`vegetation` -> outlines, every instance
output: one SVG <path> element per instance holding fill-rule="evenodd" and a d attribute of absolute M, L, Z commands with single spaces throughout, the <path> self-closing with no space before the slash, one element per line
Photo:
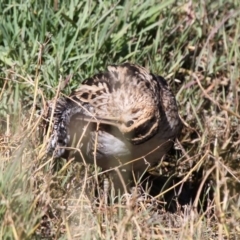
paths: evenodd
<path fill-rule="evenodd" d="M 239 221 L 240 213 L 239 205 L 240 179 L 239 163 L 240 157 L 240 2 L 236 0 L 200 1 L 146 0 L 113 1 L 63 0 L 46 1 L 34 0 L 0 0 L 0 239 L 7 239 L 240 239 Z M 94 195 L 90 190 L 94 184 L 91 166 L 85 167 L 73 161 L 67 162 L 59 160 L 55 166 L 52 159 L 46 157 L 44 150 L 48 138 L 41 139 L 41 116 L 47 100 L 62 94 L 67 94 L 78 86 L 83 79 L 106 68 L 107 64 L 124 62 L 130 61 L 147 67 L 153 72 L 165 77 L 176 95 L 179 105 L 180 114 L 185 126 L 178 144 L 180 155 L 175 154 L 172 158 L 178 169 L 175 173 L 181 173 L 179 184 L 191 181 L 192 176 L 201 171 L 196 191 L 196 200 L 191 204 L 178 208 L 174 214 L 154 207 L 157 200 L 150 197 L 150 208 L 144 201 L 136 205 L 134 201 L 128 201 L 128 196 L 125 204 L 112 204 L 105 206 L 93 203 Z M 210 185 L 213 195 L 204 209 L 197 211 L 196 206 L 201 206 L 200 189 L 207 189 Z"/>

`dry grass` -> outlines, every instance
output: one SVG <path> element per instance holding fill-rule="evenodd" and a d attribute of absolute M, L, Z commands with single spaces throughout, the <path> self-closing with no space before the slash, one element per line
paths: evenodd
<path fill-rule="evenodd" d="M 237 1 L 231 0 L 227 4 L 223 1 L 205 3 L 180 1 L 177 5 L 172 1 L 144 1 L 140 4 L 134 0 L 126 2 L 121 1 L 114 5 L 107 1 L 92 2 L 84 1 L 54 1 L 54 4 L 27 1 L 19 4 L 3 0 L 0 4 L 0 78 L 0 239 L 240 239 L 239 221 L 240 215 L 239 205 L 240 179 L 239 163 L 240 159 L 240 60 L 239 27 L 240 5 Z M 154 191 L 149 194 L 143 191 L 141 198 L 133 194 L 115 197 L 109 192 L 109 205 L 104 204 L 104 194 L 96 186 L 93 166 L 85 166 L 74 161 L 67 162 L 61 159 L 56 162 L 44 155 L 47 138 L 42 139 L 41 128 L 41 111 L 49 98 L 62 94 L 66 94 L 73 89 L 86 77 L 106 67 L 107 63 L 116 63 L 126 61 L 132 61 L 146 66 L 165 77 L 177 96 L 181 116 L 185 126 L 178 143 L 173 151 L 151 173 Z M 104 181 L 104 175 L 99 172 L 100 184 Z M 96 188 L 100 197 L 95 199 Z"/>

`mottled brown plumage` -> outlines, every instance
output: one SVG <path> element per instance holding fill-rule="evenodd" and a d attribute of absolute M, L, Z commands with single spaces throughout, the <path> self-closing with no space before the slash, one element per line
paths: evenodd
<path fill-rule="evenodd" d="M 152 166 L 158 162 L 173 144 L 174 140 L 180 132 L 182 125 L 179 116 L 175 98 L 164 79 L 151 73 L 145 68 L 129 63 L 125 63 L 121 65 L 111 65 L 106 72 L 97 74 L 90 78 L 84 80 L 79 89 L 75 91 L 67 98 L 59 98 L 56 103 L 54 114 L 53 130 L 48 147 L 48 153 L 53 154 L 54 157 L 67 157 L 71 152 L 64 147 L 72 146 L 77 147 L 76 157 L 80 159 L 84 158 L 87 163 L 92 163 L 96 160 L 97 165 L 104 170 L 114 167 L 122 166 L 122 169 L 140 174 L 144 172 L 148 166 Z M 48 111 L 48 119 L 51 115 L 51 111 Z M 130 161 L 139 158 L 139 159 L 132 162 Z"/>

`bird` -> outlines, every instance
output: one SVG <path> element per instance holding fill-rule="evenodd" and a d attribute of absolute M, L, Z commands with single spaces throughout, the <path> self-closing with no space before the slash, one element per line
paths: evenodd
<path fill-rule="evenodd" d="M 106 71 L 98 73 L 84 80 L 77 89 L 68 96 L 59 97 L 55 102 L 51 100 L 45 118 L 49 120 L 53 118 L 52 131 L 47 148 L 47 154 L 55 158 L 61 157 L 66 159 L 73 155 L 78 159 L 87 163 L 96 165 L 104 171 L 112 169 L 119 169 L 127 174 L 128 179 L 132 173 L 139 177 L 151 167 L 155 166 L 173 145 L 175 140 L 180 134 L 182 127 L 182 123 L 178 111 L 177 103 L 174 95 L 164 78 L 152 73 L 148 69 L 136 64 L 128 62 L 116 65 L 109 65 Z"/>

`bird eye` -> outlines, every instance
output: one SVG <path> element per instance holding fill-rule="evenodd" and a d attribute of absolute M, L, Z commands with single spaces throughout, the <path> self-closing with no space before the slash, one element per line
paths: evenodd
<path fill-rule="evenodd" d="M 134 122 L 131 120 L 125 123 L 127 124 L 124 124 L 128 127 L 131 127 L 129 126 L 133 125 Z"/>

